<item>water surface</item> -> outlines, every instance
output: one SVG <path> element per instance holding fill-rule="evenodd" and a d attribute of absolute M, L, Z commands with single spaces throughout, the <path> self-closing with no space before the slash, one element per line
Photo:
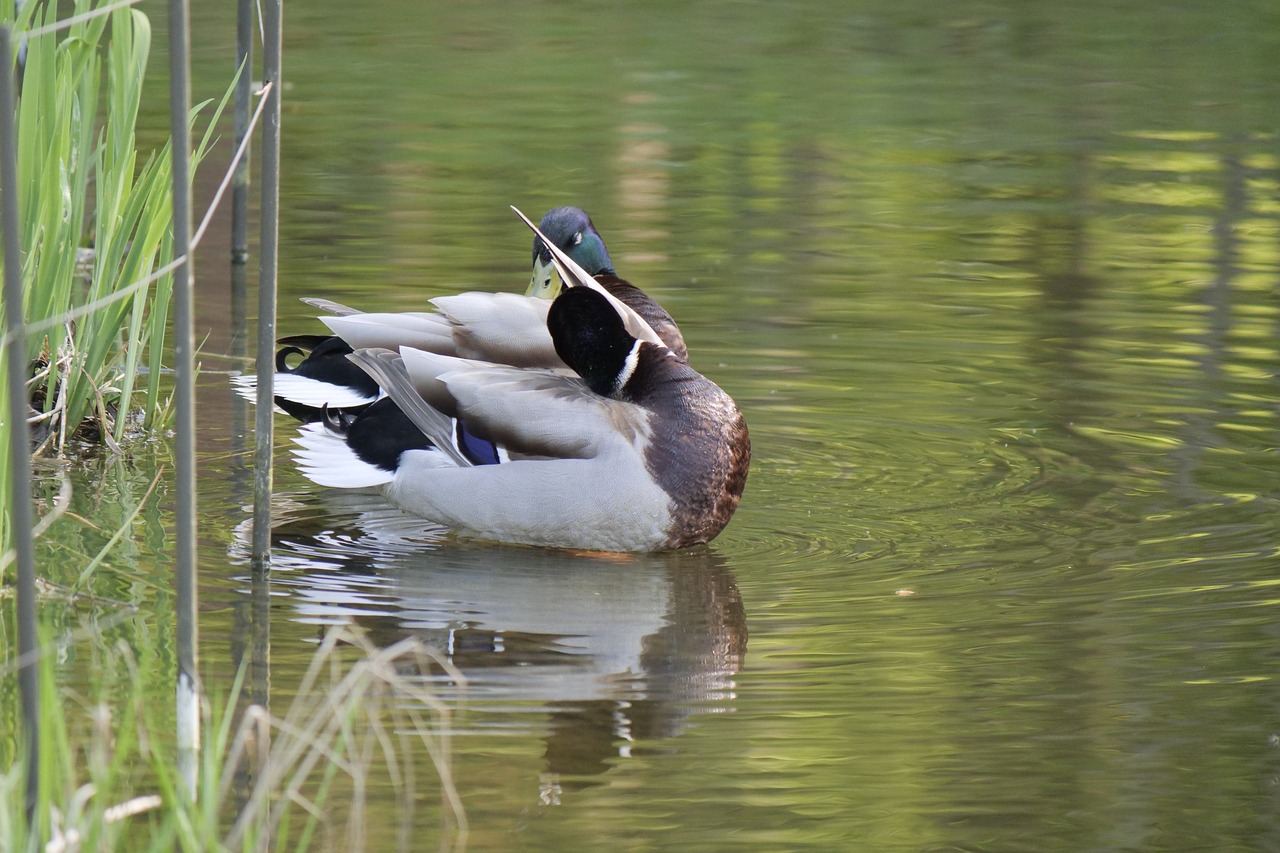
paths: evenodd
<path fill-rule="evenodd" d="M 1269 849 L 1280 847 L 1280 621 L 1277 604 L 1280 498 L 1280 195 L 1278 136 L 1280 21 L 1271 5 L 1174 2 L 1155 10 L 1101 3 L 713 3 L 683 6 L 375 3 L 361 9 L 320 1 L 287 9 L 280 331 L 317 330 L 300 296 L 323 296 L 372 310 L 418 309 L 430 295 L 524 288 L 530 239 L 507 209 L 576 204 L 591 211 L 622 274 L 655 294 L 681 323 L 696 366 L 735 396 L 751 428 L 755 458 L 742 509 L 718 541 L 690 552 L 613 559 L 459 542 L 363 496 L 325 494 L 288 469 L 283 416 L 271 596 L 264 618 L 245 557 L 249 417 L 212 373 L 202 396 L 202 660 L 210 683 L 227 683 L 250 634 L 270 629 L 270 701 L 287 702 L 318 635 L 333 624 L 358 624 L 383 644 L 413 634 L 439 647 L 470 679 L 464 696 L 435 672 L 440 695 L 457 705 L 452 759 L 471 828 L 468 849 Z M 166 630 L 167 575 L 158 510 L 131 566 L 104 565 L 96 584 L 162 605 L 123 630 Z M 430 789 L 407 813 L 387 788 L 368 848 L 387 849 L 405 824 L 416 848 L 456 842 Z M 229 366 L 224 257 L 207 248 L 198 268 L 209 367 Z M 211 90 L 230 61 L 231 10 L 197 8 L 199 77 Z"/>

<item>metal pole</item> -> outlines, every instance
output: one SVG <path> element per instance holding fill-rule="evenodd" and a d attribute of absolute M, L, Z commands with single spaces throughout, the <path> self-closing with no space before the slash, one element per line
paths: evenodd
<path fill-rule="evenodd" d="M 240 71 L 234 94 L 234 143 L 237 149 L 248 132 L 253 72 L 252 57 L 254 0 L 238 0 L 237 36 L 237 65 Z M 232 215 L 231 260 L 234 265 L 246 265 L 248 257 L 248 228 L 250 169 L 249 155 L 247 150 L 235 170 L 232 193 Z"/>
<path fill-rule="evenodd" d="M 269 99 L 264 115 L 260 215 L 261 219 L 257 359 L 257 403 L 255 425 L 256 444 L 253 543 L 253 561 L 261 569 L 266 570 L 270 549 L 270 519 L 273 466 L 273 383 L 276 312 L 280 139 L 281 107 L 282 0 L 265 0 L 262 9 L 264 34 L 263 71 L 264 84 L 270 84 Z"/>
<path fill-rule="evenodd" d="M 9 444 L 12 484 L 9 519 L 16 554 L 19 685 L 28 754 L 26 806 L 29 825 L 34 821 L 39 781 L 39 739 L 40 708 L 36 650 L 37 634 L 31 481 L 32 473 L 28 415 L 29 403 L 26 396 L 27 364 L 21 269 L 16 159 L 14 58 L 10 27 L 0 25 L 0 189 L 3 194 L 0 211 L 3 221 L 3 290 L 8 341 L 4 348 L 7 355 Z M 33 838 L 37 827 L 28 826 Z"/>
<path fill-rule="evenodd" d="M 170 106 L 171 110 L 174 256 L 185 259 L 174 271 L 174 333 L 176 437 L 176 484 L 177 710 L 178 766 L 191 798 L 196 798 L 196 756 L 200 735 L 200 708 L 198 700 L 197 641 L 195 426 L 193 302 L 193 265 L 191 256 L 192 218 L 190 152 L 189 0 L 170 0 Z"/>
<path fill-rule="evenodd" d="M 229 351 L 237 365 L 242 364 L 247 352 L 247 276 L 250 170 L 249 150 L 246 145 L 233 175 L 232 191 L 230 272 L 231 276 L 231 319 Z M 237 66 L 239 70 L 234 97 L 234 130 L 236 151 L 240 150 L 245 138 L 250 132 L 250 121 L 253 72 L 252 60 L 254 0 L 238 0 L 237 37 Z M 242 459 L 247 443 L 247 402 L 238 395 L 233 395 L 231 405 L 232 435 L 230 449 L 235 458 Z M 239 492 L 245 478 L 245 468 L 237 465 L 231 478 L 235 491 Z"/>
<path fill-rule="evenodd" d="M 248 238 L 250 173 L 250 153 L 247 146 L 233 174 L 231 220 L 231 294 L 232 322 L 230 350 L 232 356 L 241 357 L 246 354 L 246 325 Z M 235 147 L 238 151 L 245 138 L 249 134 L 253 75 L 252 59 L 254 0 L 238 0 L 237 34 L 237 66 L 239 70 L 234 96 L 234 131 Z M 237 431 L 237 445 L 246 403 L 237 396 L 233 402 L 234 421 Z"/>

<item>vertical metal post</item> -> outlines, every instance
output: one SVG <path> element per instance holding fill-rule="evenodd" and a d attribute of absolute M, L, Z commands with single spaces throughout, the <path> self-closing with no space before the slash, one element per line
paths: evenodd
<path fill-rule="evenodd" d="M 232 186 L 231 227 L 231 329 L 230 352 L 233 357 L 243 357 L 246 352 L 247 279 L 250 172 L 250 149 L 246 148 L 234 172 Z M 254 0 L 238 0 L 237 27 L 237 67 L 239 71 L 234 94 L 234 144 L 237 151 L 249 132 L 253 75 L 253 36 Z M 243 422 L 245 402 L 237 395 L 233 402 L 234 422 L 237 430 L 236 443 L 240 440 L 239 431 Z"/>
<path fill-rule="evenodd" d="M 27 421 L 29 404 L 26 394 L 27 362 L 21 271 L 15 113 L 14 58 L 10 26 L 0 26 L 0 180 L 3 251 L 3 291 L 8 342 L 6 346 L 8 385 L 9 452 L 12 478 L 9 517 L 16 558 L 19 684 L 28 756 L 26 806 L 29 823 L 34 820 L 39 780 L 39 733 L 40 711 L 36 648 L 37 634 L 31 481 L 31 446 Z M 36 827 L 30 826 L 29 831 L 36 838 Z"/>
<path fill-rule="evenodd" d="M 253 74 L 252 52 L 254 4 L 253 0 L 238 0 L 237 31 L 237 66 L 240 70 L 234 94 L 234 145 L 237 150 L 248 132 Z M 248 226 L 250 171 L 250 158 L 247 149 L 235 171 L 232 187 L 232 213 L 231 259 L 233 264 L 245 265 L 248 258 Z"/>
<path fill-rule="evenodd" d="M 276 310 L 281 106 L 282 0 L 265 0 L 262 7 L 264 35 L 263 66 L 263 83 L 271 85 L 263 118 L 260 256 L 257 358 L 257 389 L 254 515 L 253 536 L 253 560 L 260 569 L 266 570 L 270 548 L 270 509 L 273 469 L 273 383 Z"/>
<path fill-rule="evenodd" d="M 200 735 L 200 707 L 198 699 L 197 640 L 195 429 L 193 301 L 193 265 L 191 255 L 192 219 L 190 151 L 189 0 L 170 0 L 170 111 L 172 142 L 174 256 L 185 259 L 174 271 L 174 333 L 176 437 L 176 471 L 177 727 L 179 772 L 193 800 L 196 796 L 196 759 Z"/>

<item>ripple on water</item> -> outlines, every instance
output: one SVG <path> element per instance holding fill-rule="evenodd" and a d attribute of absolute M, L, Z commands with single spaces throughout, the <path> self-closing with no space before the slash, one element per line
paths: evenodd
<path fill-rule="evenodd" d="M 275 594 L 287 594 L 295 598 L 299 621 L 321 624 L 343 624 L 358 616 L 394 611 L 394 590 L 376 569 L 380 562 L 436 545 L 447 535 L 444 528 L 403 513 L 374 492 L 318 491 L 311 493 L 278 493 L 273 500 L 271 575 Z M 230 553 L 233 560 L 244 563 L 251 561 L 252 521 L 247 520 L 237 527 Z"/>
<path fill-rule="evenodd" d="M 899 424 L 859 424 L 865 432 L 833 442 L 830 436 L 804 427 L 787 428 L 784 437 L 757 446 L 748 491 L 735 522 L 724 535 L 736 553 L 750 559 L 769 560 L 781 568 L 833 558 L 841 563 L 874 559 L 895 554 L 905 539 L 920 543 L 949 540 L 956 525 L 967 524 L 1031 499 L 1030 494 L 1046 476 L 1044 460 L 1030 447 L 992 430 L 979 436 L 912 429 Z"/>

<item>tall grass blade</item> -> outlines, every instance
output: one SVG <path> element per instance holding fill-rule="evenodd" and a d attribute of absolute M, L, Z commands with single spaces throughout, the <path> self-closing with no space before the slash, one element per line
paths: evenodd
<path fill-rule="evenodd" d="M 130 412 L 141 404 L 140 421 L 149 428 L 159 425 L 165 406 L 158 377 L 163 371 L 162 350 L 171 299 L 168 276 L 120 301 L 109 298 L 172 261 L 174 247 L 170 236 L 172 209 L 168 149 L 140 162 L 135 133 L 152 40 L 150 21 L 141 11 L 98 0 L 76 0 L 72 22 L 58 30 L 57 3 L 27 4 L 21 14 L 43 25 L 28 37 L 23 91 L 18 107 L 18 155 L 24 229 L 22 251 L 28 351 L 41 363 L 51 366 L 32 390 L 39 410 L 53 413 L 48 422 L 55 450 L 63 451 L 76 435 L 123 444 L 129 433 Z M 191 162 L 197 164 L 208 148 L 220 103 Z M 91 302 L 102 304 L 74 320 L 58 321 Z"/>

